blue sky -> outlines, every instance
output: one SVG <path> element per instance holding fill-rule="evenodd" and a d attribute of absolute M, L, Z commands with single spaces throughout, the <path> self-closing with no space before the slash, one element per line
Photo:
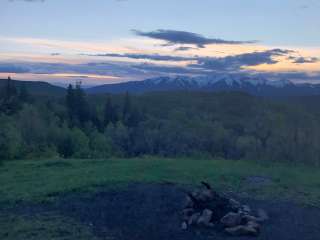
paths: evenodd
<path fill-rule="evenodd" d="M 230 61 L 230 56 L 239 56 L 231 60 L 243 61 L 243 54 L 254 53 L 251 57 L 257 57 L 256 53 L 268 52 L 273 49 L 293 50 L 289 53 L 272 55 L 266 62 L 256 61 L 248 65 L 248 61 L 233 71 L 242 70 L 260 72 L 302 72 L 314 75 L 319 74 L 320 40 L 320 1 L 316 0 L 229 0 L 223 1 L 205 0 L 63 0 L 25 1 L 21 0 L 0 0 L 0 71 L 4 75 L 9 73 L 18 74 L 9 71 L 8 64 L 29 69 L 24 73 L 20 72 L 17 76 L 23 79 L 35 78 L 34 74 L 44 73 L 48 75 L 37 75 L 37 80 L 43 78 L 55 81 L 59 78 L 71 81 L 90 73 L 87 77 L 92 83 L 120 81 L 144 78 L 168 73 L 159 71 L 155 72 L 142 71 L 140 74 L 134 66 L 143 64 L 189 68 L 198 60 L 174 61 L 155 61 L 151 58 L 123 57 L 102 57 L 101 54 L 153 54 L 188 57 L 198 56 L 212 58 L 211 64 L 221 64 L 221 62 Z M 199 34 L 206 39 L 217 39 L 240 42 L 256 40 L 259 42 L 247 44 L 222 44 L 210 43 L 201 48 L 197 44 L 171 42 L 166 39 L 153 38 L 158 30 L 164 30 L 169 39 L 183 37 L 185 33 Z M 87 70 L 75 71 L 73 65 L 84 65 L 92 62 L 109 64 L 108 71 L 97 70 L 95 72 Z M 45 70 L 47 63 L 64 64 L 63 70 L 49 71 Z M 187 51 L 174 51 L 179 47 L 189 47 Z M 147 33 L 143 35 L 133 33 L 133 29 Z M 208 65 L 198 64 L 197 69 Z M 52 70 L 59 67 L 51 65 Z"/>

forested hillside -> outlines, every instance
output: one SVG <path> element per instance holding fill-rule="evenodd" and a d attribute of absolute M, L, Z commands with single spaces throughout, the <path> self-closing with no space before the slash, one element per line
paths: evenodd
<path fill-rule="evenodd" d="M 17 90 L 21 90 L 22 89 L 27 88 L 29 93 L 33 95 L 40 96 L 64 96 L 66 92 L 64 88 L 53 85 L 50 84 L 46 82 L 32 81 L 23 81 L 11 80 L 12 82 L 15 86 Z M 0 79 L 0 89 L 5 87 L 7 84 L 7 79 Z"/>
<path fill-rule="evenodd" d="M 136 95 L 123 94 L 115 95 L 86 95 L 79 85 L 69 87 L 65 96 L 44 98 L 30 93 L 28 87 L 18 88 L 13 81 L 7 80 L 1 89 L 0 108 L 0 159 L 38 158 L 43 157 L 88 158 L 106 158 L 111 156 L 132 157 L 146 155 L 154 155 L 175 157 L 184 156 L 192 156 L 219 157 L 227 159 L 249 159 L 261 161 L 283 161 L 316 165 L 320 165 L 320 138 L 319 113 L 316 105 L 301 104 L 296 100 L 277 101 L 248 95 L 243 93 L 231 92 L 212 93 L 204 92 L 159 92 Z"/>

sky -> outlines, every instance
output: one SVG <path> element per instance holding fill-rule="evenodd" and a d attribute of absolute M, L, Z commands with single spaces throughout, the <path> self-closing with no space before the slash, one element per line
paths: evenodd
<path fill-rule="evenodd" d="M 138 80 L 159 76 L 176 75 L 244 74 L 267 76 L 271 79 L 286 79 L 297 82 L 309 82 L 316 83 L 320 81 L 320 0 L 224 0 L 92 0 L 0 0 L 0 78 L 10 77 L 21 80 L 41 80 L 64 85 L 80 81 L 87 86 L 110 83 Z"/>

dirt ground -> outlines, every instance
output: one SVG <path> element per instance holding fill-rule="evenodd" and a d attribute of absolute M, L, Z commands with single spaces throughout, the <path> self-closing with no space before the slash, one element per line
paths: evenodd
<path fill-rule="evenodd" d="M 22 204 L 10 210 L 20 214 L 29 215 L 46 212 L 54 212 L 60 215 L 72 218 L 77 221 L 90 227 L 94 234 L 100 239 L 131 240 L 169 240 L 214 239 L 218 240 L 223 239 L 255 239 L 252 237 L 230 237 L 219 231 L 202 229 L 195 229 L 184 231 L 180 228 L 181 222 L 179 214 L 184 202 L 185 196 L 183 187 L 172 184 L 132 184 L 125 190 L 101 190 L 95 194 L 82 193 L 84 194 L 76 193 L 59 196 L 57 200 L 51 203 L 39 204 Z M 261 235 L 256 239 L 263 240 L 316 240 L 320 239 L 320 209 L 303 206 L 287 202 L 265 201 L 249 199 L 237 199 L 248 204 L 254 209 L 261 208 L 267 211 L 270 216 L 270 220 L 263 225 Z"/>

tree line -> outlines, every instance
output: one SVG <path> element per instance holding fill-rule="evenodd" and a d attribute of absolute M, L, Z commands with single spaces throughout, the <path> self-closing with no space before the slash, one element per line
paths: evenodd
<path fill-rule="evenodd" d="M 67 158 L 89 158 L 134 157 L 146 155 L 152 155 L 168 157 L 200 157 L 234 159 L 253 159 L 259 161 L 283 161 L 316 165 L 320 164 L 320 142 L 319 112 L 295 103 L 274 101 L 235 92 L 225 93 L 189 92 L 170 92 L 148 93 L 140 95 L 121 94 L 115 95 L 92 95 L 87 96 L 79 83 L 74 86 L 69 85 L 65 98 L 54 97 L 48 98 L 31 95 L 26 87 L 17 89 L 9 78 L 5 85 L 0 92 L 0 159 L 16 159 L 60 157 Z"/>

